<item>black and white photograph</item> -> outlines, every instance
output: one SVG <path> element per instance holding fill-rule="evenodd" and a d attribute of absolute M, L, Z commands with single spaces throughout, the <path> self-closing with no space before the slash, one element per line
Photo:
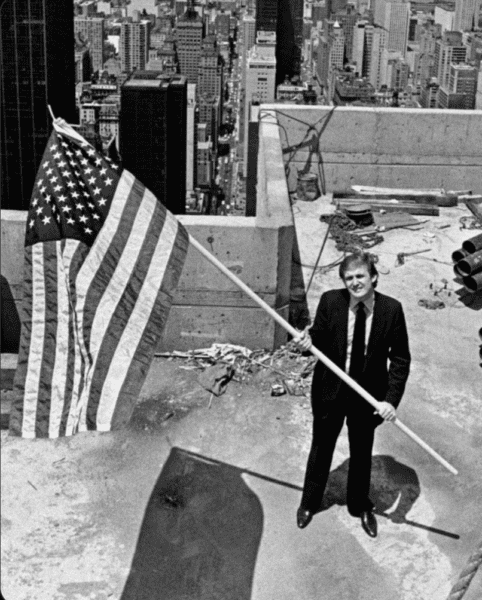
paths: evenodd
<path fill-rule="evenodd" d="M 1 600 L 481 600 L 482 585 L 482 0 L 0 0 L 1 412 Z"/>

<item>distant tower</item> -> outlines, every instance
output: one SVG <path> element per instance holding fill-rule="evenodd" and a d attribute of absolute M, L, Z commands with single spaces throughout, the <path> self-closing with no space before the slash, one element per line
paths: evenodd
<path fill-rule="evenodd" d="M 303 40 L 303 19 L 304 5 L 303 0 L 257 0 L 256 11 L 256 35 L 261 31 L 275 32 L 277 37 L 276 56 L 277 67 L 276 84 L 282 83 L 286 77 L 292 77 L 300 74 Z"/>
<path fill-rule="evenodd" d="M 145 186 L 149 188 L 170 211 L 176 214 L 183 214 L 185 210 L 186 186 L 186 175 L 187 87 L 186 78 L 180 75 L 165 75 L 155 71 L 135 71 L 121 88 L 120 139 L 120 151 L 124 166 L 134 174 Z"/>
<path fill-rule="evenodd" d="M 75 34 L 80 34 L 82 38 L 88 42 L 91 59 L 92 68 L 93 72 L 99 71 L 103 68 L 104 54 L 104 19 L 100 17 L 84 17 L 79 16 L 74 18 L 74 28 Z"/>
<path fill-rule="evenodd" d="M 51 120 L 48 109 L 49 103 L 55 116 L 75 123 L 74 7 L 72 2 L 59 2 L 55 0 L 2 0 L 0 4 L 0 195 L 3 209 L 27 210 L 34 182 L 51 130 Z"/>
<path fill-rule="evenodd" d="M 181 74 L 187 78 L 188 83 L 193 83 L 197 84 L 199 63 L 202 46 L 203 34 L 203 20 L 196 10 L 194 9 L 192 0 L 190 0 L 186 12 L 178 19 L 177 28 L 177 46 L 179 62 Z"/>
<path fill-rule="evenodd" d="M 277 28 L 278 14 L 278 0 L 256 0 L 256 34 L 260 31 L 267 31 L 276 32 Z"/>
<path fill-rule="evenodd" d="M 470 31 L 477 28 L 480 14 L 481 7 L 480 0 L 455 0 L 455 6 L 454 29 L 458 31 Z"/>
<path fill-rule="evenodd" d="M 121 22 L 121 30 L 119 46 L 119 51 L 121 62 L 121 72 L 129 73 L 135 69 L 140 70 L 145 70 L 149 57 L 149 49 L 150 21 L 146 20 L 131 20 Z"/>
<path fill-rule="evenodd" d="M 463 44 L 462 33 L 457 31 L 443 33 L 442 39 L 436 40 L 435 47 L 435 71 L 438 82 L 442 87 L 448 87 L 449 83 L 450 69 L 450 65 L 462 63 L 466 62 L 467 52 L 467 47 Z"/>
<path fill-rule="evenodd" d="M 258 32 L 256 43 L 249 52 L 247 58 L 245 105 L 244 130 L 244 163 L 245 175 L 247 174 L 248 164 L 248 137 L 251 108 L 251 104 L 271 103 L 275 101 L 276 85 L 276 58 L 275 54 L 276 40 L 276 34 L 273 32 Z"/>
<path fill-rule="evenodd" d="M 410 16 L 410 3 L 405 0 L 376 0 L 374 20 L 376 24 L 388 30 L 387 47 L 388 51 L 398 51 L 405 57 L 407 48 Z"/>
<path fill-rule="evenodd" d="M 256 22 L 255 18 L 251 15 L 245 14 L 243 18 L 242 24 L 243 38 L 243 46 L 244 52 L 248 52 L 255 43 L 256 31 Z"/>

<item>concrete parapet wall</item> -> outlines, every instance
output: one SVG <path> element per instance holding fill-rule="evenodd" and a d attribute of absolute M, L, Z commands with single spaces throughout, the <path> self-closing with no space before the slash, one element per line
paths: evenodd
<path fill-rule="evenodd" d="M 318 174 L 318 167 L 322 170 L 327 191 L 344 190 L 354 184 L 389 187 L 441 187 L 447 189 L 471 189 L 475 193 L 482 193 L 482 111 L 388 108 L 276 105 L 262 105 L 261 114 L 264 118 L 279 111 L 276 116 L 280 125 L 285 165 L 289 162 L 289 189 L 296 190 L 298 172 L 305 170 Z M 300 120 L 312 126 L 311 130 Z"/>
<path fill-rule="evenodd" d="M 178 216 L 189 232 L 194 237 L 266 302 L 288 320 L 289 313 L 292 251 L 294 232 L 294 224 L 284 177 L 280 143 L 276 125 L 272 126 L 271 137 L 264 143 L 265 153 L 260 153 L 260 160 L 269 155 L 269 165 L 262 165 L 268 179 L 258 196 L 258 217 Z M 273 349 L 286 342 L 287 334 L 275 321 L 191 246 L 187 258 L 159 350 L 183 350 L 209 346 L 214 342 L 240 344 L 248 347 Z M 22 297 L 23 263 L 26 211 L 1 211 L 1 271 L 11 291 L 11 304 L 18 307 Z M 8 337 L 13 336 L 2 317 L 2 333 Z M 276 171 L 276 182 L 272 177 L 271 164 Z M 2 291 L 2 300 L 8 295 Z"/>

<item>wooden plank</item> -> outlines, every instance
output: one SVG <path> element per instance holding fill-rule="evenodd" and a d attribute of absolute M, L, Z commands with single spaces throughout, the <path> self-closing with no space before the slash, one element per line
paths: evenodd
<path fill-rule="evenodd" d="M 364 204 L 370 205 L 372 211 L 376 211 L 383 210 L 387 212 L 399 212 L 408 213 L 414 215 L 418 215 L 439 216 L 441 210 L 436 206 L 425 204 L 419 204 L 415 203 L 411 204 L 407 203 L 373 202 L 370 200 L 365 200 Z M 359 200 L 353 201 L 342 200 L 338 203 L 340 208 L 348 208 L 359 203 Z"/>
<path fill-rule="evenodd" d="M 374 196 L 408 196 L 412 197 L 419 196 L 440 196 L 445 195 L 445 190 L 438 188 L 389 188 L 372 186 L 352 185 L 351 188 L 356 192 L 363 195 Z"/>

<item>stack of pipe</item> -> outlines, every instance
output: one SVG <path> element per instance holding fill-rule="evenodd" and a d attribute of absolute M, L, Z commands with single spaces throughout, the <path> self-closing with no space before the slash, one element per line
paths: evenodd
<path fill-rule="evenodd" d="M 462 277 L 465 288 L 472 293 L 482 289 L 482 234 L 479 234 L 467 240 L 463 243 L 461 248 L 453 252 L 452 257 L 454 263 L 454 271 L 456 275 Z"/>

